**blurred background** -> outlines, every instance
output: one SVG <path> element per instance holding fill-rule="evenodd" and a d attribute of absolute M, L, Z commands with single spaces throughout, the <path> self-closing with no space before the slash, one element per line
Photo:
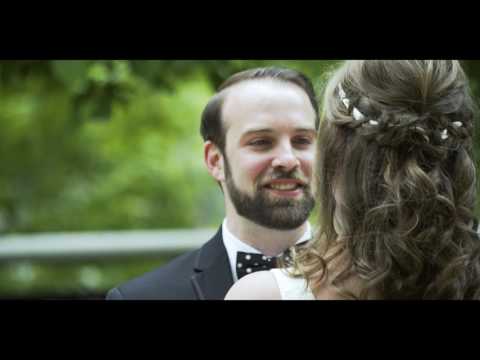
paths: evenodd
<path fill-rule="evenodd" d="M 126 60 L 44 61 L 0 61 L 0 298 L 85 299 L 102 299 L 108 289 L 158 266 L 181 253 L 200 246 L 212 236 L 223 219 L 223 199 L 221 191 L 208 174 L 203 163 L 203 142 L 199 133 L 200 113 L 218 85 L 233 73 L 257 66 L 283 66 L 299 70 L 310 76 L 316 87 L 321 88 L 326 72 L 339 62 L 323 60 L 262 60 L 158 61 Z M 480 61 L 471 60 L 462 62 L 470 78 L 474 93 L 478 94 L 480 83 Z M 477 169 L 480 152 L 479 130 L 476 134 Z"/>

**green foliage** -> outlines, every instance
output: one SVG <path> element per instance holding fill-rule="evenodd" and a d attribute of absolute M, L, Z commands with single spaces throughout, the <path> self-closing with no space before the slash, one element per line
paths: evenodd
<path fill-rule="evenodd" d="M 0 264 L 0 298 L 27 298 L 32 297 L 39 298 L 104 298 L 108 290 L 127 280 L 138 276 L 160 266 L 179 254 L 172 253 L 162 257 L 142 258 L 125 258 L 89 260 L 83 262 L 75 261 L 59 261 L 55 262 L 35 261 L 22 261 L 8 262 Z"/>
<path fill-rule="evenodd" d="M 202 142 L 199 133 L 200 114 L 215 88 L 232 73 L 257 66 L 285 66 L 301 70 L 314 78 L 319 78 L 331 61 L 248 61 L 244 60 L 178 61 L 150 61 L 87 60 L 83 61 L 0 61 L 0 159 L 2 166 L 0 177 L 0 232 L 66 231 L 115 229 L 217 226 L 223 215 L 223 196 L 204 168 Z"/>
<path fill-rule="evenodd" d="M 216 87 L 232 73 L 257 66 L 284 66 L 302 71 L 313 79 L 317 89 L 321 90 L 326 73 L 337 62 L 320 60 L 268 60 L 152 61 L 87 60 L 83 61 L 0 61 L 0 160 L 2 165 L 0 175 L 0 232 L 21 232 L 212 226 L 218 224 L 223 215 L 222 195 L 204 167 L 199 125 L 201 111 Z M 480 61 L 465 61 L 464 65 L 471 78 L 474 93 L 479 94 Z M 480 134 L 477 130 L 475 142 L 478 162 Z"/>

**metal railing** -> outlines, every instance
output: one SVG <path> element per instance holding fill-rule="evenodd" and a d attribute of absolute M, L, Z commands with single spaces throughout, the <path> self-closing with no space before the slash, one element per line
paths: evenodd
<path fill-rule="evenodd" d="M 0 261 L 11 260 L 52 260 L 98 258 L 128 256 L 139 256 L 159 255 L 167 253 L 180 253 L 200 247 L 214 235 L 217 229 L 207 228 L 195 229 L 162 230 L 148 231 L 122 231 L 100 232 L 64 233 L 44 233 L 0 236 Z"/>
<path fill-rule="evenodd" d="M 95 232 L 65 233 L 43 233 L 0 236 L 0 261 L 11 260 L 55 260 L 82 259 L 131 256 L 154 256 L 158 255 L 185 252 L 200 247 L 214 235 L 217 229 L 213 228 L 201 228 L 197 229 L 158 230 Z M 480 226 L 478 229 L 480 234 Z"/>

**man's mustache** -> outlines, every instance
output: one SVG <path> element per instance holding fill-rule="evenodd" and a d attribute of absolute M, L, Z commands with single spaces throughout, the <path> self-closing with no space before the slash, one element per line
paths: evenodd
<path fill-rule="evenodd" d="M 295 180 L 299 181 L 305 186 L 309 186 L 309 182 L 307 178 L 301 174 L 298 170 L 294 170 L 286 172 L 287 171 L 280 170 L 276 169 L 278 170 L 275 170 L 264 178 L 262 176 L 261 184 L 265 185 L 266 184 L 274 180 Z"/>

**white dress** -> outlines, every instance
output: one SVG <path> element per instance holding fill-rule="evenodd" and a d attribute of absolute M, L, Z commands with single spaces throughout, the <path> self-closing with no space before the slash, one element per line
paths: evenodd
<path fill-rule="evenodd" d="M 285 270 L 281 269 L 271 269 L 270 271 L 273 275 L 276 281 L 281 294 L 281 300 L 316 300 L 313 294 L 309 288 L 307 288 L 307 284 L 305 279 L 301 277 L 297 278 L 291 277 Z"/>

